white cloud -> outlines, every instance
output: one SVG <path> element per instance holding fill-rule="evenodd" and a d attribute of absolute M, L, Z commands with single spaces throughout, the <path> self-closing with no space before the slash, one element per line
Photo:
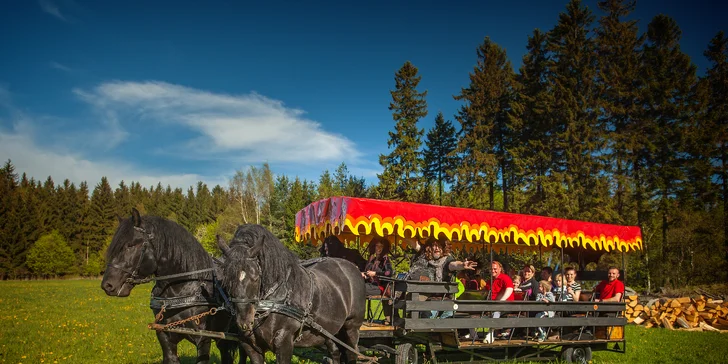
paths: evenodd
<path fill-rule="evenodd" d="M 167 123 L 193 131 L 196 136 L 182 142 L 178 147 L 188 150 L 192 148 L 199 155 L 215 158 L 223 155 L 234 156 L 237 162 L 258 163 L 265 161 L 272 163 L 298 163 L 315 164 L 319 162 L 351 160 L 359 156 L 353 142 L 343 136 L 324 131 L 319 123 L 305 118 L 302 110 L 286 107 L 282 102 L 254 93 L 239 95 L 220 94 L 162 82 L 110 82 L 102 84 L 91 90 L 73 90 L 79 97 L 114 117 L 132 117 L 162 124 Z"/>
<path fill-rule="evenodd" d="M 74 71 L 73 69 L 67 66 L 57 62 L 53 61 L 49 63 L 49 65 L 51 68 L 70 73 Z"/>
<path fill-rule="evenodd" d="M 69 19 L 64 16 L 60 11 L 59 7 L 50 0 L 39 0 L 39 4 L 42 10 L 47 13 L 65 22 L 69 22 Z"/>
<path fill-rule="evenodd" d="M 185 190 L 190 186 L 196 185 L 198 181 L 203 181 L 212 187 L 216 184 L 227 187 L 227 178 L 220 176 L 203 176 L 196 174 L 166 174 L 140 170 L 126 162 L 115 160 L 100 160 L 92 161 L 82 156 L 71 152 L 55 151 L 34 143 L 32 136 L 32 128 L 25 123 L 18 123 L 14 131 L 9 132 L 0 130 L 0 155 L 3 163 L 10 159 L 18 171 L 41 181 L 51 176 L 58 185 L 66 178 L 77 185 L 84 180 L 88 183 L 91 190 L 105 175 L 114 189 L 123 180 L 127 183 L 135 181 L 146 187 L 155 186 L 159 181 L 165 186 L 179 187 Z"/>

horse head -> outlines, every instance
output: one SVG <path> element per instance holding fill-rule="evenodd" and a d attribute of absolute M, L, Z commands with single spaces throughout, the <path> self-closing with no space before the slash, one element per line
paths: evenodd
<path fill-rule="evenodd" d="M 226 243 L 219 235 L 217 239 L 218 246 L 224 255 L 222 283 L 227 292 L 231 296 L 237 312 L 236 319 L 238 326 L 244 331 L 248 332 L 253 329 L 257 305 L 260 299 L 262 272 L 259 261 L 251 255 L 251 250 L 246 244 L 238 243 L 234 243 L 229 246 Z"/>
<path fill-rule="evenodd" d="M 157 264 L 155 256 L 155 249 L 151 242 L 154 238 L 154 225 L 145 223 L 136 209 L 132 209 L 132 218 L 121 220 L 107 251 L 107 265 L 101 285 L 108 296 L 127 297 L 134 286 L 134 280 L 149 276 L 157 270 Z"/>

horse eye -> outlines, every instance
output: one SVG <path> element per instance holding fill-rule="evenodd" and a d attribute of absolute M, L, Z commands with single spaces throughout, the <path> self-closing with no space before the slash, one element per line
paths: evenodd
<path fill-rule="evenodd" d="M 239 280 L 241 283 L 245 278 L 246 274 L 245 271 L 241 271 L 240 273 Z"/>

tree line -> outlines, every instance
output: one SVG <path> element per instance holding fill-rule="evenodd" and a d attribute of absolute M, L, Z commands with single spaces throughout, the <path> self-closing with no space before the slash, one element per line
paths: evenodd
<path fill-rule="evenodd" d="M 504 49 L 487 37 L 476 47 L 475 64 L 466 86 L 453 98 L 462 104 L 450 120 L 438 112 L 434 126 L 427 132 L 418 125 L 428 115 L 427 92 L 418 85 L 423 77 L 415 65 L 408 61 L 395 73 L 390 106 L 394 123 L 388 139 L 389 152 L 378 158 L 382 169 L 375 184 L 367 186 L 363 178 L 352 176 L 343 162 L 333 174 L 325 170 L 316 182 L 274 174 L 267 164 L 238 171 L 226 187 L 216 186 L 211 190 L 201 182 L 185 191 L 159 185 L 147 188 L 135 182 L 112 189 L 104 177 L 91 192 L 85 182 L 77 187 L 67 180 L 57 186 L 50 177 L 42 183 L 17 174 L 9 160 L 1 171 L 0 200 L 0 275 L 6 279 L 40 274 L 27 263 L 31 246 L 47 235 L 66 243 L 73 258 L 67 272 L 94 275 L 104 269 L 103 252 L 116 225 L 116 215 L 127 216 L 131 208 L 180 222 L 212 251 L 215 233 L 230 234 L 239 223 L 251 222 L 265 225 L 303 257 L 315 254 L 312 248 L 293 244 L 294 213 L 314 200 L 336 195 L 343 195 L 438 204 L 530 214 L 642 227 L 645 250 L 629 257 L 628 268 L 631 284 L 646 288 L 727 281 L 728 262 L 728 215 L 724 214 L 728 198 L 726 132 L 728 119 L 728 42 L 722 30 L 707 45 L 704 54 L 711 65 L 700 78 L 691 58 L 680 49 L 681 30 L 673 18 L 657 14 L 642 34 L 635 20 L 626 20 L 636 7 L 635 1 L 608 0 L 598 2 L 599 16 L 579 1 L 571 1 L 549 31 L 535 30 L 528 38 L 521 68 L 514 70 Z"/>
<path fill-rule="evenodd" d="M 426 90 L 418 88 L 422 77 L 415 66 L 407 61 L 396 74 L 390 107 L 395 124 L 389 140 L 390 153 L 379 157 L 383 170 L 374 191 L 378 198 L 417 201 L 617 224 L 637 225 L 642 228 L 645 250 L 628 264 L 633 283 L 644 287 L 726 281 L 728 217 L 725 213 L 728 191 L 726 178 L 728 109 L 728 43 L 722 30 L 710 41 L 703 53 L 711 65 L 700 78 L 690 57 L 680 49 L 681 30 L 674 19 L 660 14 L 650 20 L 645 33 L 640 33 L 636 21 L 627 19 L 637 6 L 634 0 L 607 0 L 598 2 L 599 17 L 580 1 L 570 1 L 554 27 L 548 31 L 536 30 L 528 37 L 521 68 L 515 72 L 504 49 L 487 37 L 476 49 L 476 63 L 469 75 L 469 82 L 454 98 L 462 103 L 451 121 L 438 112 L 434 127 L 426 132 L 417 124 L 428 115 Z"/>

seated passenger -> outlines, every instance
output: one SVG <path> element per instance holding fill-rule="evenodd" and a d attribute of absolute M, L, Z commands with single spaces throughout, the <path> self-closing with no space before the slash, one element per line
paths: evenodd
<path fill-rule="evenodd" d="M 595 302 L 620 302 L 624 294 L 625 288 L 623 282 L 619 281 L 618 278 L 620 274 L 618 268 L 611 266 L 608 271 L 608 279 L 599 283 L 594 290 L 594 294 L 598 294 L 597 299 L 594 299 Z"/>
<path fill-rule="evenodd" d="M 423 247 L 414 239 L 405 239 L 406 243 L 415 250 L 418 254 L 415 259 L 410 270 L 412 278 L 416 280 L 430 280 L 438 282 L 447 282 L 451 281 L 453 272 L 464 270 L 474 270 L 477 266 L 477 262 L 473 261 L 457 261 L 450 255 L 450 251 L 446 242 L 437 240 L 433 238 L 429 238 Z"/>
<path fill-rule="evenodd" d="M 555 297 L 551 291 L 552 287 L 550 283 L 545 280 L 539 281 L 539 292 L 537 295 L 537 301 L 542 302 L 555 302 Z M 544 327 L 537 327 L 538 334 L 537 339 L 538 342 L 542 342 L 546 339 L 547 331 Z M 547 318 L 554 317 L 554 311 L 543 311 L 536 314 L 536 318 L 540 318 L 547 317 Z"/>
<path fill-rule="evenodd" d="M 560 273 L 555 276 L 551 290 L 556 300 L 561 301 L 567 301 L 568 289 L 563 275 Z"/>
<path fill-rule="evenodd" d="M 341 258 L 349 261 L 356 265 L 360 272 L 364 272 L 367 262 L 359 253 L 356 249 L 352 249 L 346 248 L 342 242 L 335 236 L 331 235 L 326 238 L 319 250 L 322 257 L 330 257 Z"/>
<path fill-rule="evenodd" d="M 500 262 L 496 261 L 493 261 L 491 267 L 492 287 L 491 284 L 491 280 L 486 280 L 486 285 L 485 290 L 490 290 L 490 299 L 497 301 L 513 301 L 514 299 L 513 291 L 514 289 L 512 281 L 510 277 L 502 272 L 503 268 Z M 483 342 L 491 343 L 494 338 L 494 331 L 491 330 Z M 497 336 L 500 338 L 507 338 L 510 334 L 510 328 L 501 332 Z M 500 318 L 502 313 L 498 311 L 492 314 L 492 318 Z"/>
<path fill-rule="evenodd" d="M 520 287 L 521 281 L 522 279 L 520 275 L 516 274 L 515 273 L 512 277 L 511 276 L 512 280 L 514 288 L 514 292 L 522 292 L 521 288 Z"/>
<path fill-rule="evenodd" d="M 576 270 L 572 267 L 565 268 L 566 288 L 567 290 L 566 301 L 579 301 L 581 290 L 581 286 L 576 280 Z"/>
<path fill-rule="evenodd" d="M 538 281 L 534 277 L 535 273 L 535 269 L 533 265 L 527 265 L 523 267 L 522 273 L 523 275 L 523 280 L 519 287 L 520 287 L 524 294 L 528 297 L 527 300 L 535 300 L 538 292 Z"/>
<path fill-rule="evenodd" d="M 413 239 L 405 239 L 406 243 L 419 253 L 415 258 L 410 269 L 410 277 L 415 280 L 426 280 L 438 282 L 450 282 L 454 271 L 473 270 L 477 267 L 477 262 L 465 260 L 465 261 L 457 261 L 451 256 L 448 242 L 437 240 L 431 237 L 427 241 L 423 246 Z M 442 314 L 441 318 L 451 317 L 454 312 L 447 311 Z M 430 319 L 437 317 L 438 311 L 431 311 Z"/>
<path fill-rule="evenodd" d="M 388 283 L 380 280 L 379 277 L 392 277 L 394 272 L 389 254 L 390 252 L 390 243 L 386 238 L 374 237 L 370 242 L 368 246 L 368 251 L 370 255 L 362 275 L 365 280 L 366 292 L 368 296 L 373 296 L 391 294 L 385 291 Z M 382 301 L 385 318 L 385 324 L 389 324 L 391 321 L 392 308 L 391 303 L 387 300 Z"/>
<path fill-rule="evenodd" d="M 546 266 L 542 268 L 541 273 L 541 280 L 545 280 L 549 282 L 550 283 L 552 283 L 553 270 L 551 267 L 547 266 Z"/>

